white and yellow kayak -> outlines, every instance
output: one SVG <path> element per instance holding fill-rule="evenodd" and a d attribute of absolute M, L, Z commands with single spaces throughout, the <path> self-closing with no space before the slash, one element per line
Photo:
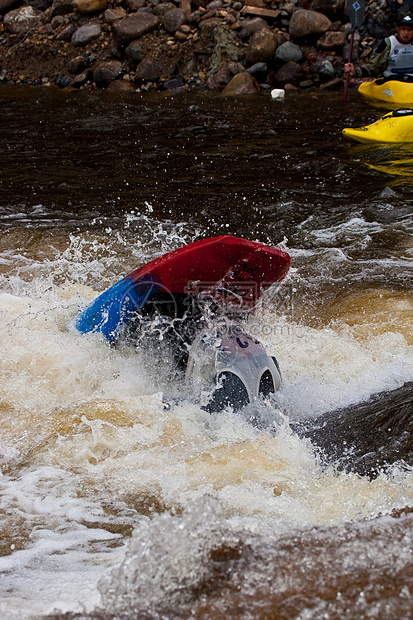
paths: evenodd
<path fill-rule="evenodd" d="M 396 80 L 384 80 L 382 77 L 371 81 L 362 82 L 358 88 L 358 92 L 365 98 L 374 101 L 378 101 L 386 103 L 406 105 L 413 105 L 413 83 Z"/>
<path fill-rule="evenodd" d="M 413 109 L 399 109 L 386 114 L 376 121 L 371 124 L 357 128 L 344 128 L 342 132 L 344 136 L 362 143 L 406 143 L 413 142 Z"/>

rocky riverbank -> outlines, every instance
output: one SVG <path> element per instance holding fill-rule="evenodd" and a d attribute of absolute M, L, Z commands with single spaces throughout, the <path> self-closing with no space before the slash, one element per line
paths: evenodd
<path fill-rule="evenodd" d="M 0 84 L 53 85 L 64 88 L 90 89 L 105 88 L 121 90 L 182 89 L 207 89 L 232 94 L 252 93 L 273 88 L 294 89 L 343 88 L 343 63 L 347 59 L 351 28 L 344 0 L 213 0 L 208 3 L 200 0 L 64 0 L 0 0 Z M 396 0 L 372 0 L 367 4 L 363 27 L 355 33 L 353 55 L 355 61 L 367 62 L 376 42 L 394 28 L 396 12 L 401 6 Z"/>

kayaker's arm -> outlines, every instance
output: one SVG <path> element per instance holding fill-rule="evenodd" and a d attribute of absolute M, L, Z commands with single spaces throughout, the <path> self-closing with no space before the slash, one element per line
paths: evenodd
<path fill-rule="evenodd" d="M 377 49 L 376 52 L 370 62 L 365 65 L 358 67 L 354 70 L 354 77 L 375 77 L 383 74 L 388 64 L 391 50 L 391 43 L 389 38 L 387 38 L 382 40 Z"/>

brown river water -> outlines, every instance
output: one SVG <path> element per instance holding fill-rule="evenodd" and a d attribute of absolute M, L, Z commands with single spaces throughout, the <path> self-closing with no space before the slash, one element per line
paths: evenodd
<path fill-rule="evenodd" d="M 413 617 L 413 327 L 413 146 L 364 146 L 344 140 L 340 129 L 370 123 L 385 112 L 362 101 L 354 91 L 345 104 L 341 93 L 288 93 L 283 101 L 272 100 L 268 94 L 234 99 L 204 93 L 142 94 L 81 93 L 0 87 L 0 318 L 1 381 L 0 412 L 0 618 L 5 619 L 241 619 L 389 619 Z M 100 292 L 143 263 L 194 240 L 229 233 L 274 245 L 284 243 L 290 251 L 292 268 L 285 283 L 250 320 L 249 328 L 279 360 L 284 381 L 279 393 L 249 409 L 208 414 L 191 400 L 191 393 L 152 352 L 126 347 L 113 349 L 96 334 L 80 335 L 74 325 L 77 313 Z"/>

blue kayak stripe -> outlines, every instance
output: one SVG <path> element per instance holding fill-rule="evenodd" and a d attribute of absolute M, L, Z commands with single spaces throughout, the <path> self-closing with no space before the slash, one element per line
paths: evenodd
<path fill-rule="evenodd" d="M 81 312 L 77 319 L 76 326 L 81 333 L 100 333 L 104 336 L 111 342 L 115 340 L 121 328 L 136 312 L 140 310 L 147 301 L 160 290 L 158 286 L 150 277 L 142 281 L 136 282 L 129 278 L 122 279 L 96 298 L 92 303 Z"/>

